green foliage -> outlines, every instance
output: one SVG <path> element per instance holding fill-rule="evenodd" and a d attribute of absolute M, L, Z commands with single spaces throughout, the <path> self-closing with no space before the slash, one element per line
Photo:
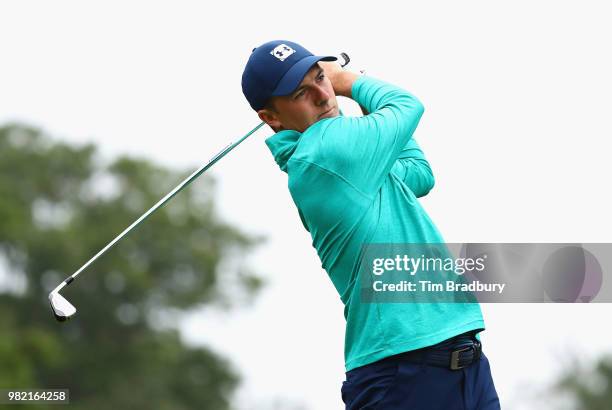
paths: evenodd
<path fill-rule="evenodd" d="M 203 176 L 174 198 L 98 260 L 61 293 L 79 309 L 76 317 L 60 325 L 53 318 L 47 299 L 48 292 L 84 263 L 185 177 L 146 160 L 124 157 L 107 166 L 99 165 L 94 145 L 78 147 L 54 141 L 39 131 L 22 125 L 0 127 L 0 368 L 0 388 L 70 388 L 71 409 L 228 409 L 230 396 L 239 379 L 227 361 L 203 348 L 189 348 L 182 344 L 174 321 L 182 312 L 208 304 L 232 306 L 249 302 L 261 285 L 260 279 L 241 265 L 242 258 L 257 242 L 215 216 L 213 179 Z"/>
<path fill-rule="evenodd" d="M 612 356 L 607 355 L 601 358 L 597 362 L 593 368 L 588 368 L 583 365 L 576 359 L 568 368 L 568 369 L 558 382 L 555 389 L 568 395 L 573 403 L 571 407 L 577 410 L 609 410 L 612 406 Z"/>

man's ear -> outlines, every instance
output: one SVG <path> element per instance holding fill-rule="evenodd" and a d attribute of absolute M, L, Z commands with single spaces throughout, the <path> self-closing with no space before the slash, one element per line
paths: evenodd
<path fill-rule="evenodd" d="M 269 109 L 264 108 L 258 111 L 257 112 L 260 119 L 267 124 L 276 132 L 282 129 L 280 120 L 277 113 Z"/>

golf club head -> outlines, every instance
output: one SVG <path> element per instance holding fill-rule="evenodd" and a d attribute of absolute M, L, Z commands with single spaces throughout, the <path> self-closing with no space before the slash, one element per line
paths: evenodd
<path fill-rule="evenodd" d="M 67 320 L 71 317 L 76 313 L 76 308 L 61 295 L 57 292 L 51 292 L 49 295 L 49 300 L 55 317 L 58 321 L 62 322 Z"/>

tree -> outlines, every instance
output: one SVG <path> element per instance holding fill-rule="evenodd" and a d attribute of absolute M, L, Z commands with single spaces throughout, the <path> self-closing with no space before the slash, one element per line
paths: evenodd
<path fill-rule="evenodd" d="M 558 381 L 555 387 L 556 391 L 567 395 L 572 409 L 583 410 L 607 410 L 612 408 L 612 356 L 608 355 L 600 358 L 592 368 L 580 364 L 579 359 L 574 359 L 572 363 Z"/>
<path fill-rule="evenodd" d="M 181 341 L 175 324 L 181 313 L 210 303 L 230 307 L 250 301 L 261 285 L 260 279 L 241 264 L 243 257 L 259 241 L 223 222 L 216 216 L 213 198 L 214 181 L 206 175 L 175 197 L 91 266 L 63 293 L 79 310 L 76 317 L 61 325 L 53 319 L 47 299 L 47 293 L 87 260 L 185 177 L 146 160 L 123 157 L 106 166 L 99 163 L 94 145 L 75 147 L 55 141 L 37 129 L 15 124 L 0 127 L 0 322 L 0 388 L 66 388 L 70 390 L 71 409 L 229 409 L 230 396 L 238 382 L 238 376 L 227 360 L 204 348 L 187 348 Z"/>

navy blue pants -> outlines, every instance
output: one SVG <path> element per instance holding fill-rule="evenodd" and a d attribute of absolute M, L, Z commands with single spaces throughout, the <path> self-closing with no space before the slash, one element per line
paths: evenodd
<path fill-rule="evenodd" d="M 492 378 L 488 359 L 483 353 L 480 359 L 469 366 L 458 370 L 452 370 L 421 363 L 407 362 L 401 359 L 385 360 L 354 369 L 346 373 L 346 380 L 341 387 L 342 397 L 347 410 L 467 410 L 496 410 L 501 408 Z"/>

